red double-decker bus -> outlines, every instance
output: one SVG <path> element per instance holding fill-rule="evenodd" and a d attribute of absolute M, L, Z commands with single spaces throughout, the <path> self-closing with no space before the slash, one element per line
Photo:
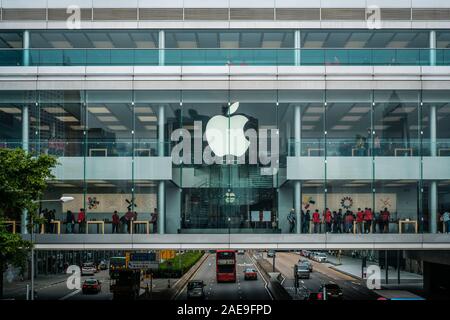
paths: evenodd
<path fill-rule="evenodd" d="M 234 250 L 216 250 L 216 274 L 217 282 L 236 282 L 236 254 Z"/>

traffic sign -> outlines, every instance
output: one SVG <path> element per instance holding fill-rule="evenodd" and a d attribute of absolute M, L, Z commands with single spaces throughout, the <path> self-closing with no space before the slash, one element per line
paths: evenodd
<path fill-rule="evenodd" d="M 156 260 L 156 254 L 153 252 L 149 252 L 151 253 L 130 253 L 130 262 L 155 262 Z"/>
<path fill-rule="evenodd" d="M 158 269 L 159 265 L 156 261 L 130 261 L 128 265 L 129 269 Z"/>
<path fill-rule="evenodd" d="M 162 250 L 160 254 L 160 259 L 169 260 L 175 258 L 176 254 L 176 251 L 174 250 Z"/>

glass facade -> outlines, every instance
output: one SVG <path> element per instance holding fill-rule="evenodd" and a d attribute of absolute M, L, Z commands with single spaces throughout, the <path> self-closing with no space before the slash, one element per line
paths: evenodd
<path fill-rule="evenodd" d="M 171 221 L 169 233 L 223 232 L 272 233 L 288 233 L 287 215 L 294 206 L 294 180 L 288 171 L 300 172 L 302 210 L 323 212 L 326 208 L 336 212 L 369 208 L 376 214 L 388 207 L 392 220 L 418 220 L 420 231 L 427 232 L 431 213 L 430 186 L 436 182 L 438 212 L 449 207 L 450 171 L 432 166 L 445 164 L 448 156 L 450 133 L 448 124 L 450 94 L 446 91 L 340 90 L 265 90 L 253 91 L 194 90 L 190 91 L 38 91 L 30 92 L 14 91 L 2 92 L 0 96 L 0 139 L 2 148 L 22 147 L 22 111 L 28 107 L 29 151 L 57 156 L 61 164 L 55 171 L 55 179 L 50 181 L 46 197 L 51 199 L 69 195 L 76 199 L 69 204 L 48 206 L 57 210 L 57 218 L 64 222 L 66 210 L 77 212 L 84 207 L 89 220 L 106 222 L 106 232 L 111 232 L 111 215 L 116 209 L 121 217 L 129 210 L 138 212 L 138 220 L 150 221 L 152 212 L 158 209 L 158 179 L 146 179 L 146 159 L 169 155 L 179 141 L 170 138 L 178 128 L 190 132 L 190 147 L 193 154 L 191 160 L 172 164 L 172 180 L 165 185 L 169 192 L 166 207 L 166 221 Z M 195 147 L 203 151 L 211 144 L 202 138 L 212 117 L 226 114 L 224 110 L 236 102 L 240 102 L 236 114 L 247 118 L 244 130 L 252 129 L 259 134 L 261 129 L 271 130 L 279 143 L 279 168 L 270 175 L 263 174 L 269 165 L 251 162 L 247 151 L 245 163 L 225 162 L 208 165 L 195 156 Z M 287 168 L 290 156 L 301 160 L 304 165 Z M 162 127 L 158 124 L 160 111 L 164 111 Z M 398 232 L 397 224 L 392 223 L 390 232 Z M 157 141 L 163 133 L 163 151 Z M 88 232 L 96 232 L 95 223 Z"/>

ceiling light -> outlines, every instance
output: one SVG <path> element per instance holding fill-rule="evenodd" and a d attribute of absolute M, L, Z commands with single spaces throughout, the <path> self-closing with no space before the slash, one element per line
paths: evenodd
<path fill-rule="evenodd" d="M 155 125 L 156 126 L 149 125 L 147 126 L 145 126 L 146 131 L 147 130 L 152 130 L 150 131 L 154 130 L 157 130 L 157 126 Z"/>
<path fill-rule="evenodd" d="M 140 114 L 152 114 L 154 113 L 152 109 L 149 107 L 136 107 L 134 108 L 135 112 L 135 113 Z"/>
<path fill-rule="evenodd" d="M 359 120 L 363 117 L 361 116 L 343 116 L 345 117 L 341 118 L 341 121 L 352 122 L 360 121 Z"/>
<path fill-rule="evenodd" d="M 155 116 L 138 116 L 138 119 L 142 122 L 155 122 L 157 121 L 157 117 Z"/>
<path fill-rule="evenodd" d="M 119 120 L 114 116 L 97 116 L 98 119 L 103 122 L 116 122 Z"/>
<path fill-rule="evenodd" d="M 321 116 L 303 116 L 302 119 L 303 121 L 308 122 L 314 122 L 320 120 Z"/>
<path fill-rule="evenodd" d="M 116 131 L 123 131 L 128 129 L 125 126 L 121 125 L 111 125 L 107 126 L 108 128 L 108 129 Z"/>
<path fill-rule="evenodd" d="M 347 125 L 335 125 L 335 126 L 330 129 L 332 130 L 348 130 L 353 126 Z"/>
<path fill-rule="evenodd" d="M 55 118 L 63 122 L 78 122 L 78 119 L 73 116 L 59 116 L 55 117 Z"/>
<path fill-rule="evenodd" d="M 42 109 L 48 113 L 53 114 L 63 113 L 67 113 L 63 108 L 59 107 L 46 107 Z"/>
<path fill-rule="evenodd" d="M 96 114 L 108 114 L 111 112 L 105 107 L 88 107 L 88 111 L 91 113 Z"/>
<path fill-rule="evenodd" d="M 306 113 L 322 113 L 324 112 L 324 108 L 322 107 L 308 107 L 306 111 Z"/>
<path fill-rule="evenodd" d="M 6 107 L 2 107 L 1 109 L 0 107 L 0 111 L 11 114 L 16 114 L 21 113 L 21 110 L 19 108 L 13 107 L 10 108 Z"/>
<path fill-rule="evenodd" d="M 348 113 L 365 113 L 369 112 L 371 108 L 369 107 L 354 107 L 348 111 L 350 112 Z"/>

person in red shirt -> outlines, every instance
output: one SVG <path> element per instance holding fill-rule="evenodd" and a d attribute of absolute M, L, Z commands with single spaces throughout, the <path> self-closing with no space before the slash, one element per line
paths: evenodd
<path fill-rule="evenodd" d="M 364 212 L 360 209 L 362 208 L 358 208 L 358 211 L 356 216 L 356 220 L 358 233 L 362 233 L 362 226 L 364 219 Z"/>
<path fill-rule="evenodd" d="M 389 228 L 390 212 L 386 209 L 388 208 L 384 208 L 384 210 L 381 214 L 381 220 L 383 225 L 383 229 L 380 230 L 380 231 L 385 233 L 389 233 Z"/>
<path fill-rule="evenodd" d="M 318 233 L 320 226 L 321 221 L 320 218 L 319 210 L 317 209 L 316 209 L 312 216 L 314 227 L 314 233 Z"/>
<path fill-rule="evenodd" d="M 331 232 L 332 216 L 331 212 L 328 207 L 323 214 L 323 219 L 326 225 L 326 233 Z"/>
<path fill-rule="evenodd" d="M 354 217 L 353 212 L 352 212 L 348 210 L 345 217 L 346 230 L 344 231 L 347 233 L 352 233 L 353 223 L 354 221 Z"/>
<path fill-rule="evenodd" d="M 86 217 L 84 208 L 81 208 L 78 214 L 77 218 L 77 222 L 79 225 L 79 233 L 85 233 L 86 231 Z"/>
<path fill-rule="evenodd" d="M 112 216 L 112 233 L 118 233 L 119 231 L 120 219 L 118 214 L 115 210 Z"/>
<path fill-rule="evenodd" d="M 364 213 L 365 229 L 365 233 L 369 233 L 371 232 L 371 228 L 373 219 L 373 215 L 371 209 L 372 208 L 366 208 L 365 212 Z"/>

